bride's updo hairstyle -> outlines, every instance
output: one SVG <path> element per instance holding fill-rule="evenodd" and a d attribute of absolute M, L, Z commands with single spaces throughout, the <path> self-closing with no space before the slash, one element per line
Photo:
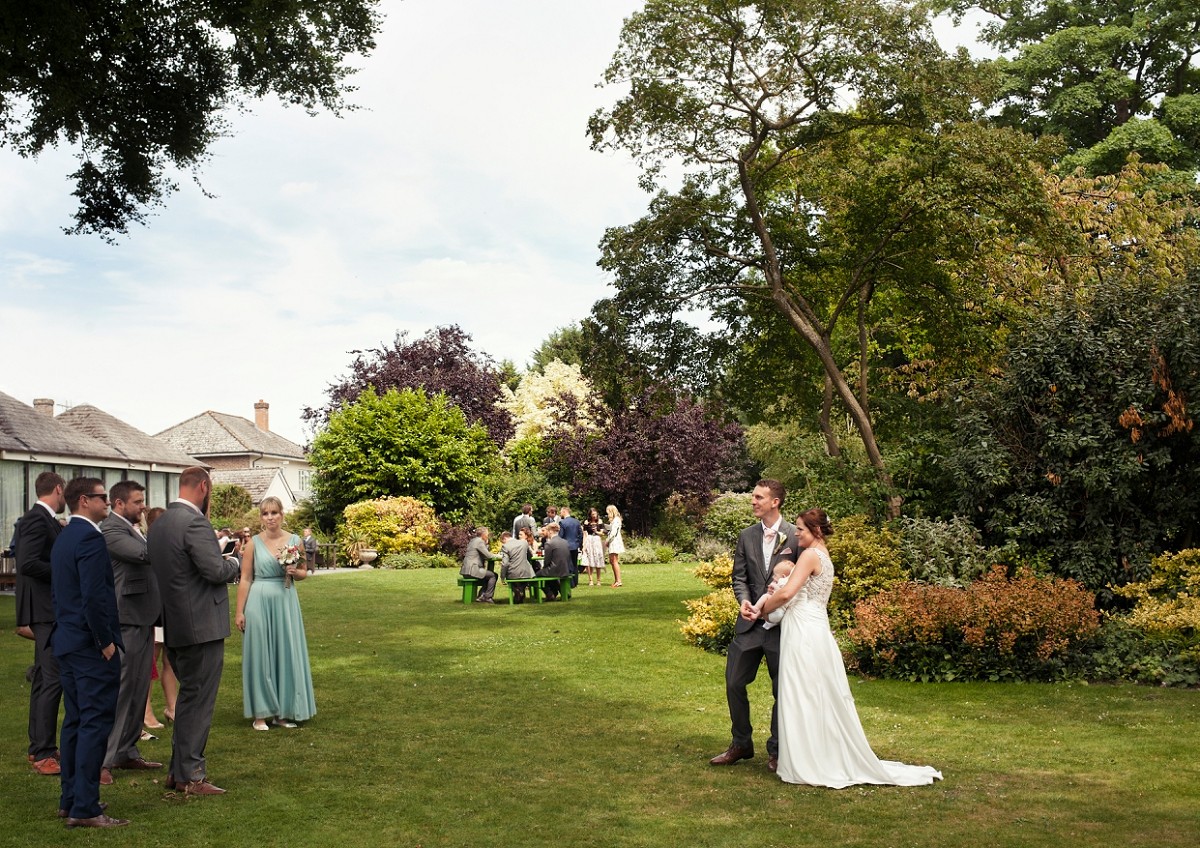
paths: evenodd
<path fill-rule="evenodd" d="M 796 518 L 797 524 L 802 524 L 818 539 L 824 539 L 832 536 L 834 532 L 827 515 L 826 511 L 820 508 L 813 508 L 802 513 Z"/>

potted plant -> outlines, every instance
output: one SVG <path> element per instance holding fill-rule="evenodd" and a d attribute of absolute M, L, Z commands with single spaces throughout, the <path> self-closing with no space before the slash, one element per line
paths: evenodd
<path fill-rule="evenodd" d="M 361 531 L 354 528 L 348 528 L 343 535 L 343 549 L 350 562 L 355 562 L 368 567 L 377 557 L 377 552 L 373 547 L 368 537 Z"/>

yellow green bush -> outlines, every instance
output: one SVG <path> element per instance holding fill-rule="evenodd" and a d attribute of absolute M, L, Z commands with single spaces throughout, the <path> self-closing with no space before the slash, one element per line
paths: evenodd
<path fill-rule="evenodd" d="M 835 628 L 844 628 L 851 624 L 856 604 L 907 580 L 907 575 L 901 563 L 900 542 L 895 533 L 886 528 L 875 528 L 863 514 L 837 519 L 834 524 L 835 534 L 826 540 L 835 569 L 836 578 L 829 604 L 829 617 Z"/>
<path fill-rule="evenodd" d="M 732 575 L 733 561 L 731 556 L 727 554 L 720 554 L 710 562 L 702 562 L 697 565 L 693 572 L 696 577 L 713 589 L 732 588 Z"/>
<path fill-rule="evenodd" d="M 739 606 L 731 587 L 720 589 L 700 598 L 683 601 L 690 614 L 688 620 L 681 625 L 681 632 L 689 643 L 704 650 L 724 655 L 734 636 L 736 624 L 739 614 Z"/>
<path fill-rule="evenodd" d="M 1135 600 L 1136 606 L 1124 619 L 1127 624 L 1154 639 L 1167 640 L 1175 644 L 1181 659 L 1194 663 L 1200 662 L 1200 549 L 1188 549 L 1176 553 L 1159 555 L 1151 563 L 1151 575 L 1149 580 L 1112 588 L 1115 595 Z"/>
<path fill-rule="evenodd" d="M 411 496 L 387 497 L 350 504 L 343 510 L 344 522 L 343 537 L 356 532 L 365 537 L 381 557 L 389 554 L 409 552 L 431 553 L 436 547 L 439 524 L 433 508 Z"/>

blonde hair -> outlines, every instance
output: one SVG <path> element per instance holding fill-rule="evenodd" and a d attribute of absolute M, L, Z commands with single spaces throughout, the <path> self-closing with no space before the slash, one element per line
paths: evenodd
<path fill-rule="evenodd" d="M 265 511 L 268 506 L 274 506 L 282 515 L 284 511 L 282 503 L 278 497 L 272 496 L 264 497 L 260 504 L 259 509 L 260 515 Z"/>
<path fill-rule="evenodd" d="M 621 515 L 616 506 L 611 504 L 606 507 L 606 513 L 610 521 L 616 518 L 621 518 Z"/>

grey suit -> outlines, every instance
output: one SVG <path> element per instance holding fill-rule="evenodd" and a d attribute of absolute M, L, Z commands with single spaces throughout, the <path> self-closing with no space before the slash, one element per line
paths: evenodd
<path fill-rule="evenodd" d="M 34 634 L 35 647 L 33 676 L 31 682 L 28 729 L 29 741 L 28 753 L 37 761 L 53 756 L 57 748 L 58 715 L 62 692 L 58 663 L 52 651 L 51 640 L 55 620 L 52 596 L 51 551 L 62 528 L 49 509 L 36 502 L 18 522 L 15 535 L 17 552 L 16 567 L 16 620 L 18 625 L 30 626 Z"/>
<path fill-rule="evenodd" d="M 764 619 L 751 622 L 739 616 L 735 628 L 735 635 L 727 654 L 726 677 L 727 699 L 731 722 L 732 745 L 753 751 L 753 737 L 747 687 L 755 679 L 764 656 L 772 683 L 773 699 L 776 694 L 780 638 L 780 628 L 764 629 Z M 796 560 L 800 551 L 796 543 L 796 526 L 781 520 L 769 564 L 763 561 L 763 524 L 759 522 L 744 530 L 739 536 L 735 552 L 732 580 L 734 592 L 739 605 L 746 599 L 753 603 L 764 593 L 769 582 L 771 568 L 782 559 Z M 770 735 L 767 741 L 768 756 L 776 756 L 778 752 L 776 706 L 773 702 Z"/>
<path fill-rule="evenodd" d="M 484 581 L 484 585 L 479 597 L 479 601 L 488 601 L 493 598 L 497 577 L 496 573 L 487 568 L 488 563 L 501 559 L 500 555 L 491 554 L 486 543 L 481 537 L 475 536 L 470 541 L 465 552 L 463 564 L 460 569 L 460 574 L 465 577 L 470 577 Z"/>
<path fill-rule="evenodd" d="M 556 535 L 547 540 L 543 548 L 544 562 L 543 566 L 536 574 L 541 577 L 569 577 L 571 573 L 571 560 L 568 542 Z M 554 600 L 559 595 L 559 587 L 551 582 L 544 587 L 545 596 L 549 600 Z"/>
<path fill-rule="evenodd" d="M 165 646 L 179 683 L 169 775 L 179 784 L 206 779 L 205 751 L 223 667 L 224 640 L 230 635 L 228 582 L 238 576 L 239 566 L 222 558 L 211 523 L 195 508 L 183 501 L 174 501 L 149 531 L 148 552 L 161 595 Z"/>
<path fill-rule="evenodd" d="M 115 720 L 108 742 L 103 765 L 110 768 L 141 757 L 137 747 L 144 717 L 146 700 L 151 681 L 151 665 L 153 661 L 153 627 L 161 612 L 161 604 L 157 581 L 149 562 L 146 539 L 124 518 L 111 512 L 100 524 L 113 570 L 117 606 L 124 648 Z"/>
<path fill-rule="evenodd" d="M 530 550 L 528 544 L 522 539 L 511 538 L 503 543 L 501 550 L 501 574 L 506 579 L 527 579 L 535 576 L 530 558 Z"/>

